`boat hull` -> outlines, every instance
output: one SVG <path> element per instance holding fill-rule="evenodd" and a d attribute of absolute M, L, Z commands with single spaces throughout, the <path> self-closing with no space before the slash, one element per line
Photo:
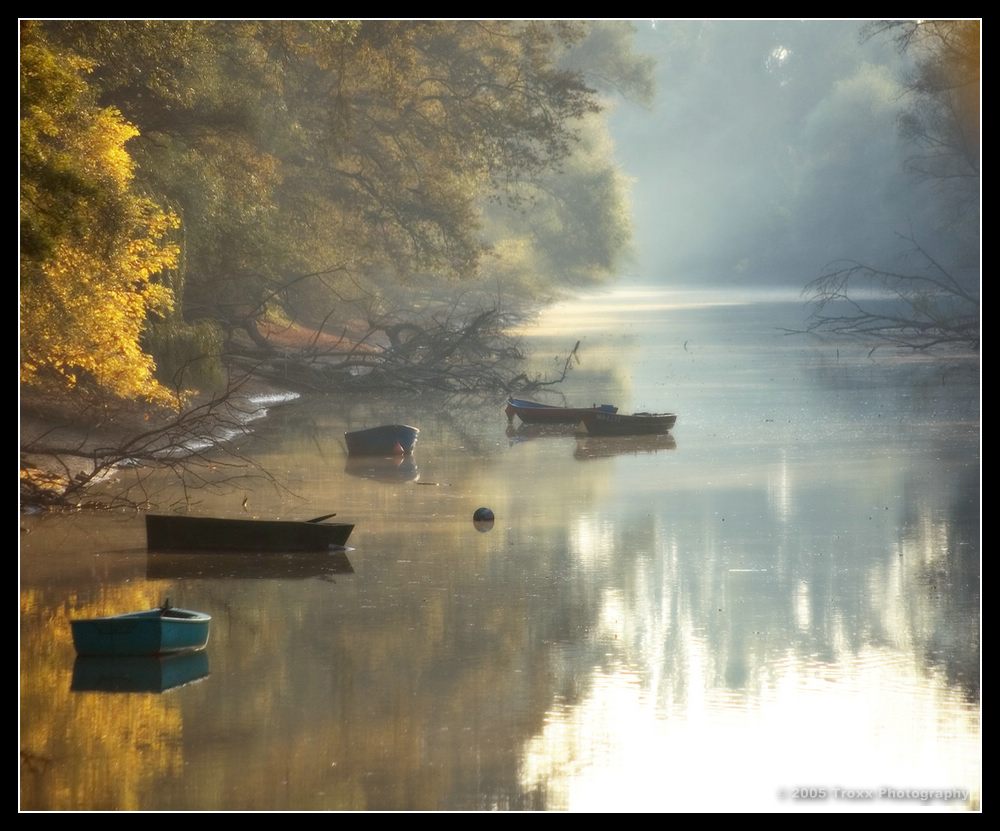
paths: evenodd
<path fill-rule="evenodd" d="M 661 434 L 669 431 L 675 425 L 677 418 L 676 414 L 666 413 L 659 414 L 641 413 L 630 415 L 625 415 L 597 412 L 586 414 L 581 420 L 588 434 L 599 436 L 619 436 Z"/>
<path fill-rule="evenodd" d="M 399 456 L 412 454 L 419 432 L 418 428 L 406 425 L 385 425 L 363 430 L 344 433 L 349 455 L 356 456 L 372 455 L 383 456 Z"/>
<path fill-rule="evenodd" d="M 178 609 L 156 609 L 119 616 L 70 621 L 75 649 L 80 656 L 138 656 L 161 655 L 204 649 L 209 639 L 211 617 L 205 614 Z"/>
<path fill-rule="evenodd" d="M 146 514 L 147 548 L 152 551 L 176 551 L 180 550 L 215 551 L 276 552 L 315 551 L 345 544 L 355 526 L 343 523 L 313 523 L 297 521 L 234 519 Z"/>
<path fill-rule="evenodd" d="M 512 421 L 515 415 L 525 424 L 576 424 L 586 415 L 594 413 L 605 413 L 612 414 L 617 413 L 617 408 L 611 405 L 603 405 L 586 408 L 569 408 L 543 404 L 536 402 L 518 399 L 509 399 L 505 408 L 508 419 Z"/>

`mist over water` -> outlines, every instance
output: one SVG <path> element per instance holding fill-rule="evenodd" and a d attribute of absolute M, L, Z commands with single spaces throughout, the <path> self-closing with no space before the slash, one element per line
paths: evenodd
<path fill-rule="evenodd" d="M 269 555 L 148 553 L 141 511 L 56 512 L 20 518 L 20 801 L 25 810 L 228 810 L 971 811 L 981 807 L 981 448 L 978 166 L 959 200 L 939 159 L 918 156 L 912 134 L 943 99 L 915 93 L 922 55 L 840 21 L 650 21 L 585 25 L 564 43 L 552 26 L 378 21 L 307 24 L 276 54 L 282 26 L 171 22 L 133 30 L 126 21 L 23 28 L 51 69 L 70 47 L 94 55 L 93 89 L 80 81 L 81 106 L 110 95 L 155 151 L 137 163 L 146 184 L 189 201 L 173 323 L 183 333 L 205 313 L 233 328 L 233 308 L 288 337 L 280 362 L 260 352 L 287 379 L 295 344 L 348 343 L 365 317 L 402 314 L 359 338 L 365 351 L 433 316 L 456 320 L 482 298 L 527 315 L 519 327 L 526 377 L 566 378 L 529 395 L 548 404 L 678 414 L 670 435 L 603 438 L 506 421 L 502 394 L 275 393 L 240 398 L 235 428 L 183 446 L 213 461 L 182 478 L 133 466 L 114 468 L 87 495 L 139 482 L 137 502 L 203 516 L 303 519 L 329 514 L 356 525 L 346 551 Z M 75 657 L 69 620 L 152 608 L 166 601 L 213 615 L 209 648 L 196 656 L 102 662 Z M 893 349 L 884 337 L 827 339 L 809 331 L 808 283 L 844 258 L 889 270 L 835 294 L 829 313 L 911 314 L 908 347 L 925 314 L 944 320 L 950 349 Z M 395 422 L 421 428 L 414 455 L 403 458 L 348 458 L 344 432 Z M 198 61 L 158 67 L 159 36 L 196 45 Z M 341 389 L 307 353 L 305 378 Z M 526 111 L 516 90 L 525 79 L 538 101 Z M 252 64 L 273 87 L 243 83 Z M 495 514 L 493 525 L 472 522 L 479 507 Z M 531 296 L 560 297 L 532 314 Z M 147 66 L 168 80 L 145 89 Z M 957 25 L 959 47 L 979 41 Z"/>
<path fill-rule="evenodd" d="M 580 438 L 505 425 L 501 403 L 330 397 L 278 407 L 256 426 L 248 446 L 295 496 L 263 486 L 246 490 L 253 510 L 263 516 L 310 516 L 330 510 L 358 525 L 345 561 L 256 567 L 245 576 L 146 557 L 140 519 L 133 516 L 25 518 L 22 647 L 23 744 L 39 761 L 21 775 L 25 807 L 255 808 L 443 808 L 964 810 L 979 799 L 978 404 L 974 371 L 869 359 L 865 352 L 789 338 L 778 330 L 799 308 L 774 298 L 719 304 L 713 295 L 642 287 L 588 296 L 545 313 L 529 336 L 539 368 L 555 365 L 571 330 L 582 333 L 581 363 L 549 401 L 677 411 L 673 441 Z M 207 677 L 161 694 L 70 691 L 74 667 L 66 617 L 149 605 L 164 597 L 215 615 Z M 406 471 L 351 468 L 341 443 L 342 432 L 375 420 L 410 422 L 423 429 Z M 877 788 L 883 786 L 967 789 L 968 797 L 943 801 L 797 799 L 797 787 Z M 198 513 L 239 515 L 240 494 L 199 496 Z M 482 504 L 496 513 L 494 530 L 481 534 L 470 518 Z M 126 780 L 107 774 L 118 764 L 136 772 Z"/>

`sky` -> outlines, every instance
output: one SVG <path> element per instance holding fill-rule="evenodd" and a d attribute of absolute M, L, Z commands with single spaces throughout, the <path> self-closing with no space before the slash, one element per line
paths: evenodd
<path fill-rule="evenodd" d="M 889 40 L 860 40 L 858 22 L 790 21 L 646 21 L 637 23 L 636 50 L 656 57 L 657 97 L 650 108 L 628 103 L 617 105 L 611 124 L 619 161 L 632 179 L 634 254 L 628 275 L 644 281 L 705 284 L 804 285 L 832 262 L 846 257 L 888 267 L 905 247 L 898 234 L 913 235 L 934 246 L 945 244 L 932 235 L 934 202 L 927 188 L 903 168 L 909 149 L 898 135 L 898 116 L 908 100 L 900 83 L 908 66 Z"/>

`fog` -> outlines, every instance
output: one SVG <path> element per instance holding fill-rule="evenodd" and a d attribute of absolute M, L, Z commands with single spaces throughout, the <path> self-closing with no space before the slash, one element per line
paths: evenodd
<path fill-rule="evenodd" d="M 914 238 L 946 259 L 962 234 L 935 232 L 947 223 L 935 187 L 904 169 L 915 150 L 900 137 L 899 116 L 910 100 L 903 87 L 908 61 L 886 37 L 861 41 L 858 22 L 700 22 L 648 21 L 637 24 L 636 49 L 655 56 L 657 91 L 652 107 L 621 105 L 611 120 L 621 164 L 632 178 L 635 238 L 631 276 L 642 281 L 688 284 L 804 285 L 833 260 L 851 258 L 887 268 L 907 245 L 899 234 Z M 979 217 L 965 217 L 974 230 Z"/>

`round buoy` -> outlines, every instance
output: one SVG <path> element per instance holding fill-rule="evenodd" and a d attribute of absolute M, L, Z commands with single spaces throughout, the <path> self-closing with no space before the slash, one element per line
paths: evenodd
<path fill-rule="evenodd" d="M 474 525 L 477 531 L 486 532 L 492 529 L 494 524 L 494 514 L 489 508 L 481 507 L 474 512 L 473 519 Z"/>

